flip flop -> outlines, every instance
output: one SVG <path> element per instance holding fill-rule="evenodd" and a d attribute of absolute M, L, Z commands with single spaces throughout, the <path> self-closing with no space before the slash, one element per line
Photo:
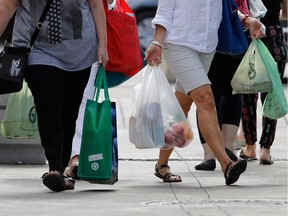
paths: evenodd
<path fill-rule="evenodd" d="M 243 149 L 242 149 L 239 154 L 239 157 L 248 161 L 258 160 L 257 159 L 256 157 L 250 157 L 248 156 L 243 153 Z"/>

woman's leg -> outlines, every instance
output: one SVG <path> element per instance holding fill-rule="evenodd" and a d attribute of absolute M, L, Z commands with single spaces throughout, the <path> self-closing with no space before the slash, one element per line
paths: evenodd
<path fill-rule="evenodd" d="M 249 160 L 255 160 L 256 158 L 256 146 L 255 144 L 257 140 L 257 110 L 256 112 L 257 106 L 258 95 L 257 93 L 255 94 L 243 94 L 242 113 L 242 126 L 246 143 L 246 147 L 241 150 L 239 156 L 242 158 Z"/>
<path fill-rule="evenodd" d="M 282 81 L 286 64 L 287 55 L 287 51 L 285 45 L 283 32 L 282 27 L 278 26 L 267 26 L 266 29 L 266 36 L 263 41 L 269 50 L 274 59 L 277 63 L 279 74 Z M 273 163 L 273 160 L 271 159 L 270 148 L 273 143 L 276 131 L 277 120 L 270 119 L 263 116 L 262 119 L 262 132 L 261 137 L 259 142 L 260 146 L 260 164 L 265 164 L 269 165 Z M 266 93 L 261 93 L 261 99 L 262 105 L 266 97 Z"/>
<path fill-rule="evenodd" d="M 163 176 L 167 173 L 170 173 L 170 168 L 166 166 L 161 168 L 161 165 L 168 165 L 169 158 L 174 148 L 170 148 L 172 149 L 164 150 L 160 150 L 159 155 L 159 157 L 156 166 L 158 168 L 158 172 Z M 177 91 L 176 90 L 175 95 L 176 97 L 186 117 L 187 117 L 190 110 L 191 106 L 193 102 L 191 98 L 187 95 L 181 92 Z M 181 177 L 177 175 L 170 175 L 168 179 L 170 181 L 180 181 L 181 179 Z"/>
<path fill-rule="evenodd" d="M 87 81 L 90 72 L 79 72 L 79 78 L 78 76 L 69 80 L 74 89 L 75 90 L 66 92 L 64 87 L 65 71 L 59 69 L 51 66 L 45 66 L 40 65 L 36 66 L 28 66 L 26 80 L 33 95 L 38 118 L 38 124 L 41 142 L 44 149 L 46 157 L 49 163 L 49 171 L 57 170 L 58 171 L 63 172 L 64 168 L 67 164 L 70 156 L 71 146 L 72 142 L 68 142 L 72 140 L 73 135 L 71 135 L 75 129 L 75 122 L 78 112 L 75 113 L 79 108 L 82 96 L 82 93 Z M 66 122 L 67 117 L 64 117 L 65 111 L 67 116 L 75 120 L 70 120 Z M 67 100 L 74 100 L 72 103 L 66 104 Z M 69 92 L 70 97 L 65 99 L 65 98 Z M 67 131 L 67 135 L 63 133 Z"/>
<path fill-rule="evenodd" d="M 78 117 L 76 121 L 76 125 L 75 132 L 72 142 L 72 149 L 70 159 L 68 165 L 65 169 L 65 175 L 71 177 L 78 179 L 77 178 L 78 165 L 80 149 L 81 145 L 82 132 L 84 115 L 87 100 L 93 98 L 94 90 L 94 84 L 97 73 L 98 68 L 98 64 L 97 62 L 92 65 L 90 74 L 89 79 L 84 91 L 83 96 L 80 107 L 79 108 Z"/>

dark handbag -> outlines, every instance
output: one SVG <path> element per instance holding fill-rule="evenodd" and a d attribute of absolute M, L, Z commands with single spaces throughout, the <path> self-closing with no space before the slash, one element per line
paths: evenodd
<path fill-rule="evenodd" d="M 49 0 L 46 5 L 39 20 L 29 43 L 26 47 L 14 47 L 7 41 L 10 41 L 12 37 L 12 32 L 4 45 L 4 49 L 0 52 L 0 94 L 5 94 L 9 93 L 18 92 L 22 89 L 23 82 L 29 54 L 35 42 L 39 32 L 42 27 L 42 24 L 53 0 Z"/>
<path fill-rule="evenodd" d="M 9 45 L 5 44 L 4 49 L 0 54 L 0 94 L 4 94 L 8 93 L 19 92 L 22 88 L 23 81 L 24 77 L 24 73 L 27 63 L 28 55 L 30 51 L 30 48 L 24 47 L 10 47 Z"/>
<path fill-rule="evenodd" d="M 88 100 L 85 109 L 81 145 L 79 158 L 78 175 L 80 179 L 88 181 L 92 183 L 109 184 L 113 184 L 118 181 L 118 151 L 117 136 L 116 113 L 116 103 L 110 101 L 109 97 L 106 74 L 102 63 L 99 67 L 95 83 L 95 88 L 93 100 Z M 99 94 L 103 85 L 104 89 L 104 100 L 100 102 Z"/>
<path fill-rule="evenodd" d="M 248 43 L 241 23 L 237 12 L 238 8 L 234 0 L 223 0 L 222 20 L 219 27 L 218 32 L 218 37 L 219 39 L 216 51 L 225 54 L 234 55 L 238 55 L 243 53 L 247 50 L 248 46 Z"/>

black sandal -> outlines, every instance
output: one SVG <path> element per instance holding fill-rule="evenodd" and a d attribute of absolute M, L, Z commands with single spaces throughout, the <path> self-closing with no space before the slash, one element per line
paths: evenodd
<path fill-rule="evenodd" d="M 159 172 L 159 170 L 164 169 L 162 168 L 166 168 L 170 169 L 170 167 L 166 164 L 164 164 L 160 165 L 160 168 L 157 167 L 157 163 L 155 166 L 155 171 L 154 175 L 163 180 L 163 182 L 182 182 L 182 180 L 180 176 L 179 175 L 175 175 L 169 172 L 168 171 L 165 175 L 161 175 Z M 176 179 L 173 178 L 173 180 L 170 179 L 170 177 L 179 177 Z"/>
<path fill-rule="evenodd" d="M 230 162 L 227 166 L 224 175 L 226 181 L 226 185 L 230 185 L 234 183 L 239 179 L 240 175 L 241 174 L 246 170 L 247 166 L 247 161 L 245 160 L 239 159 L 239 160 L 235 162 Z"/>
<path fill-rule="evenodd" d="M 43 180 L 43 184 L 51 190 L 55 192 L 58 192 L 66 190 L 70 190 L 74 189 L 75 181 L 62 174 L 61 172 L 57 171 L 51 171 L 47 173 L 44 173 L 42 177 Z"/>

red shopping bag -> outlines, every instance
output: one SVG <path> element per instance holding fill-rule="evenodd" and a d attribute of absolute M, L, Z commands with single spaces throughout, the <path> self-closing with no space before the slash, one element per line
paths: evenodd
<path fill-rule="evenodd" d="M 126 76 L 132 76 L 136 74 L 139 70 L 143 68 L 143 63 L 138 34 L 136 19 L 134 12 L 132 11 L 124 0 L 115 0 L 115 6 L 113 10 L 108 10 L 108 8 L 106 0 L 103 0 L 105 10 L 107 27 L 107 48 L 109 57 L 109 61 L 105 68 L 107 72 L 108 71 L 118 72 L 123 74 Z"/>

